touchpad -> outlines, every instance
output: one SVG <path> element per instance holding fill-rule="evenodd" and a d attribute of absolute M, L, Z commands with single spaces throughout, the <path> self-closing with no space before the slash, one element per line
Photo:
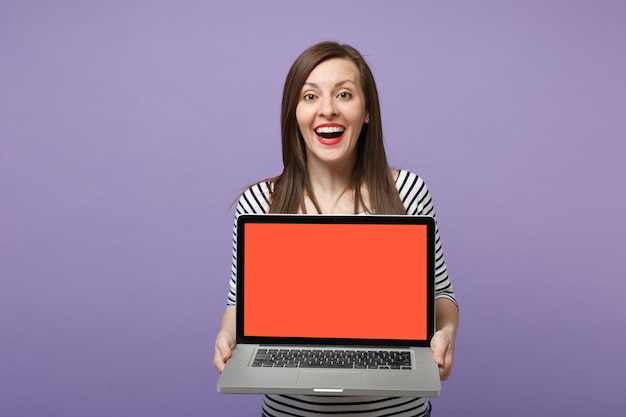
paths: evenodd
<path fill-rule="evenodd" d="M 317 388 L 342 388 L 348 386 L 352 386 L 360 382 L 361 376 L 361 371 L 355 371 L 311 370 L 302 370 L 299 374 L 297 384 L 299 385 Z"/>

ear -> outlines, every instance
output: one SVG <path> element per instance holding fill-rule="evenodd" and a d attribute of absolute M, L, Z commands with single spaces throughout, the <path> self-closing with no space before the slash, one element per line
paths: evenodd
<path fill-rule="evenodd" d="M 366 114 L 364 123 L 369 123 L 369 114 Z"/>

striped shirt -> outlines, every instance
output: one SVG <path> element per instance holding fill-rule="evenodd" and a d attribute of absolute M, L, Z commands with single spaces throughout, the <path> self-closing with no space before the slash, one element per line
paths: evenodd
<path fill-rule="evenodd" d="M 426 416 L 429 408 L 428 400 L 423 398 L 392 397 L 322 396 L 287 395 L 265 395 L 262 415 L 270 417 L 297 416 L 303 417 L 328 415 L 341 416 L 359 415 L 363 417 L 372 416 L 394 416 L 405 417 Z M 246 213 L 269 214 L 271 182 L 263 182 L 254 185 L 246 190 L 239 199 L 236 210 L 233 234 L 233 249 L 230 284 L 227 303 L 228 307 L 236 307 L 236 253 L 237 231 L 236 226 L 238 215 Z M 436 217 L 433 203 L 426 185 L 422 179 L 414 173 L 400 169 L 395 182 L 401 199 L 408 215 L 422 215 Z M 435 229 L 435 284 L 436 298 L 447 298 L 456 303 L 454 291 L 449 279 L 443 254 L 438 227 Z"/>

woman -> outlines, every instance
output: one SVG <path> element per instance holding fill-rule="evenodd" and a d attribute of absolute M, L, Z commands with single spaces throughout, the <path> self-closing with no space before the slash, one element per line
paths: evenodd
<path fill-rule="evenodd" d="M 378 95 L 371 71 L 359 52 L 352 47 L 331 42 L 322 42 L 307 49 L 296 59 L 287 76 L 283 94 L 281 118 L 282 142 L 284 170 L 279 176 L 256 184 L 244 192 L 238 203 L 236 217 L 242 213 L 394 214 L 423 215 L 436 216 L 424 181 L 412 172 L 389 169 L 384 148 Z M 427 399 L 415 398 L 329 397 L 267 395 L 264 400 L 263 416 L 347 415 L 372 416 L 377 415 L 412 416 L 430 416 L 430 405 Z M 448 277 L 437 230 L 436 243 L 436 316 L 437 330 L 431 341 L 434 361 L 438 364 L 442 381 L 447 379 L 451 373 L 454 344 L 458 322 L 458 311 L 454 293 Z M 233 266 L 227 309 L 222 320 L 222 327 L 216 338 L 214 365 L 221 372 L 235 345 L 235 308 L 236 270 Z"/>

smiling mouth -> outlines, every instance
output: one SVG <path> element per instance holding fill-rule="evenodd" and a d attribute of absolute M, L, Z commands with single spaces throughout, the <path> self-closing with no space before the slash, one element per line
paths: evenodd
<path fill-rule="evenodd" d="M 340 126 L 323 126 L 318 128 L 314 130 L 318 137 L 324 140 L 331 141 L 337 139 L 341 137 L 345 131 L 345 128 Z"/>

